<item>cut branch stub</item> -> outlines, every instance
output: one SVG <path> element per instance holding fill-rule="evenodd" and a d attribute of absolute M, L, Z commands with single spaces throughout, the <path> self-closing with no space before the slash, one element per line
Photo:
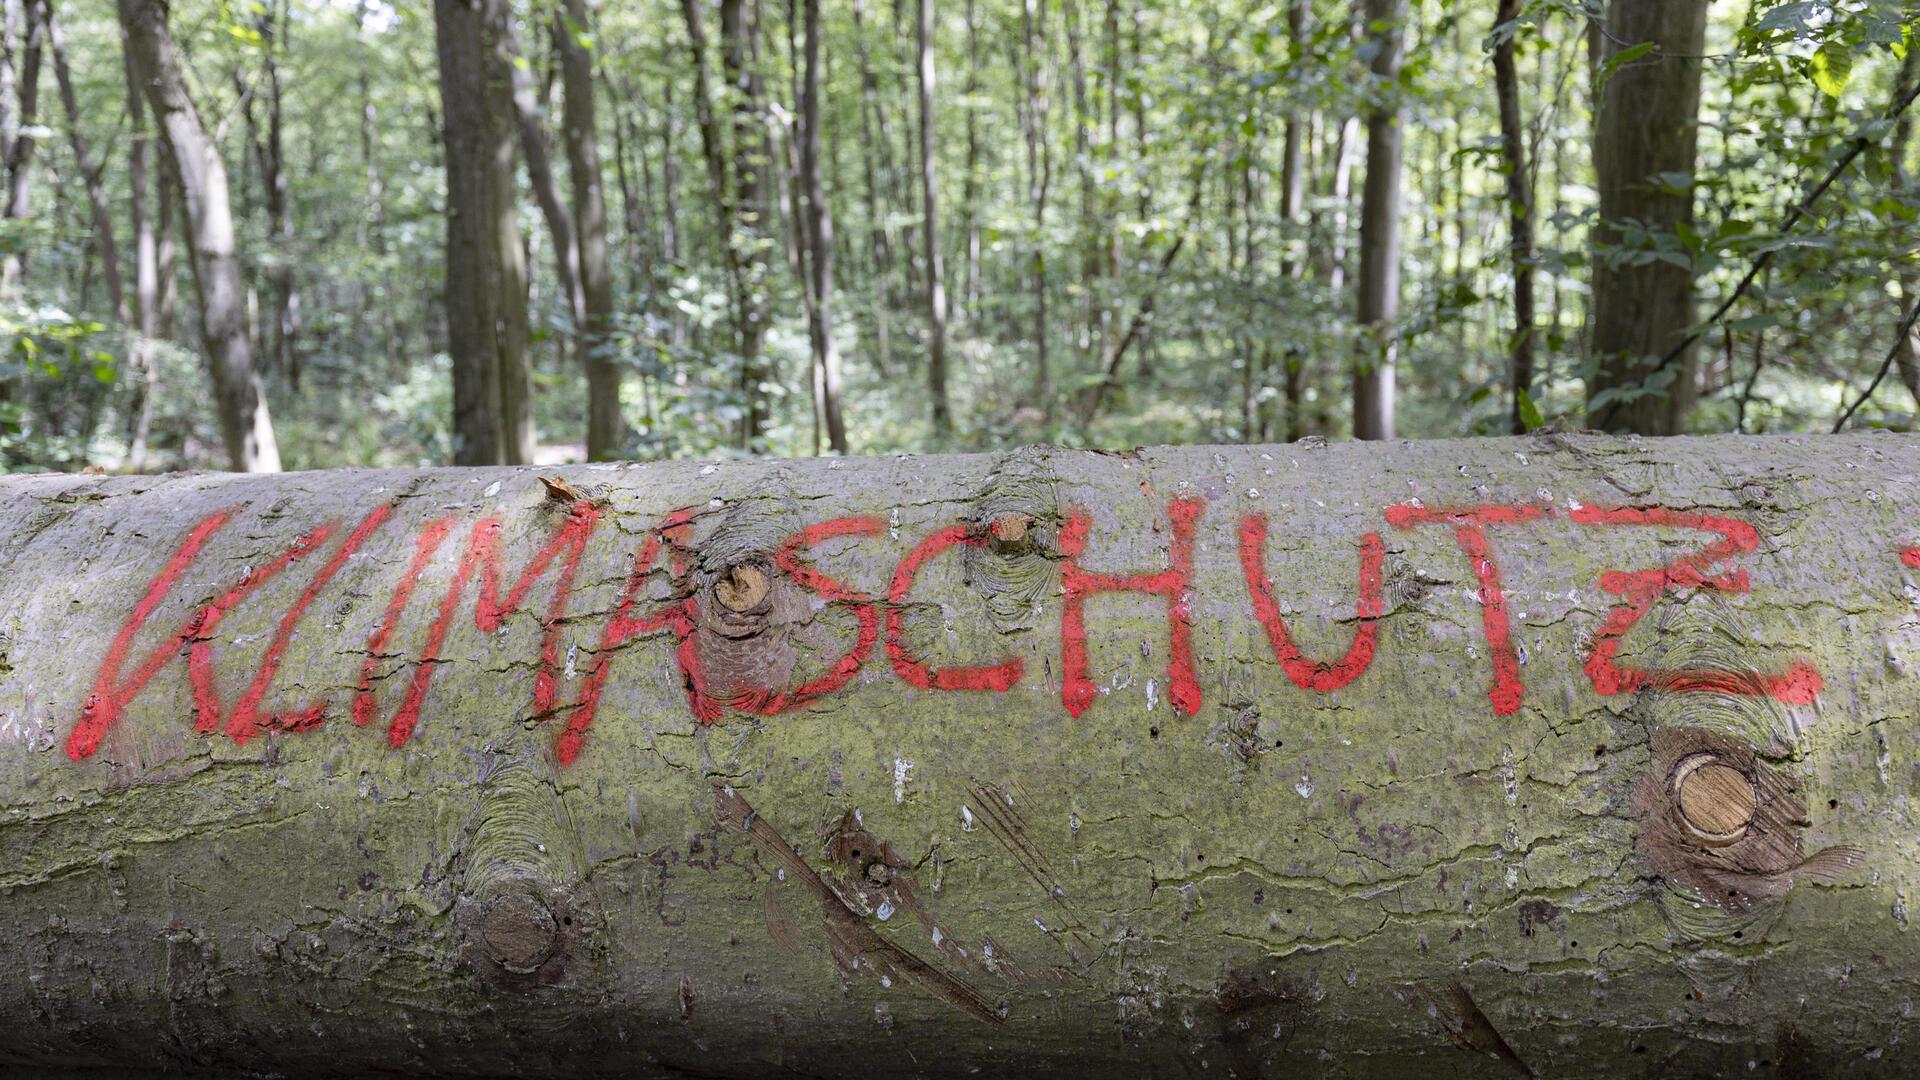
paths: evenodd
<path fill-rule="evenodd" d="M 770 591 L 770 581 L 766 566 L 744 561 L 731 567 L 714 582 L 713 591 L 718 602 L 732 612 L 746 614 L 761 609 L 766 602 Z"/>
<path fill-rule="evenodd" d="M 1804 856 L 1801 833 L 1808 824 L 1805 804 L 1788 773 L 1760 759 L 1753 747 L 1735 738 L 1701 728 L 1661 728 L 1654 731 L 1652 765 L 1642 778 L 1634 802 L 1643 822 L 1637 844 L 1658 876 L 1726 912 L 1746 912 L 1763 900 L 1783 894 L 1799 880 L 1834 882 L 1862 862 L 1863 852 L 1845 844 Z"/>
<path fill-rule="evenodd" d="M 487 905 L 480 924 L 481 937 L 490 956 L 505 969 L 516 974 L 529 974 L 535 971 L 552 955 L 558 939 L 559 924 L 547 906 L 536 896 L 523 892 L 515 892 L 497 897 Z"/>
<path fill-rule="evenodd" d="M 1677 766 L 1671 786 L 1672 796 L 1686 825 L 1702 842 L 1717 845 L 1735 842 L 1745 834 L 1757 808 L 1757 797 L 1753 784 L 1744 773 L 1710 753 L 1690 755 Z"/>

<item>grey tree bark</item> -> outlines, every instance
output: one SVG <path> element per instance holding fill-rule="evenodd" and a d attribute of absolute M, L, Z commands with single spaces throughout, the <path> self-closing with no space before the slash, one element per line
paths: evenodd
<path fill-rule="evenodd" d="M 1523 399 L 1531 399 L 1534 376 L 1534 185 L 1519 94 L 1519 80 L 1516 63 L 1516 38 L 1523 28 L 1517 22 L 1522 12 L 1521 0 L 1496 0 L 1493 58 L 1509 216 L 1509 253 L 1513 278 L 1514 333 L 1509 352 L 1509 422 L 1512 433 L 1520 434 L 1528 430 L 1523 414 Z"/>
<path fill-rule="evenodd" d="M 917 33 L 917 79 L 919 116 L 920 184 L 922 192 L 922 218 L 927 273 L 925 293 L 928 318 L 928 386 L 933 430 L 937 440 L 951 437 L 953 426 L 948 389 L 947 308 L 944 262 L 939 232 L 933 98 L 936 74 L 933 50 L 934 16 L 932 0 L 918 0 Z"/>
<path fill-rule="evenodd" d="M 1401 65 L 1407 5 L 1405 0 L 1366 0 L 1365 9 L 1374 51 L 1371 65 L 1375 98 L 1367 116 L 1367 164 L 1362 196 L 1356 317 L 1363 334 L 1352 378 L 1353 437 L 1365 440 L 1394 438 L 1395 392 L 1400 276 L 1401 161 L 1404 141 L 1401 96 L 1397 81 Z"/>
<path fill-rule="evenodd" d="M 1620 66 L 1604 81 L 1595 125 L 1593 155 L 1599 187 L 1599 220 L 1594 229 L 1592 351 L 1597 366 L 1586 390 L 1590 425 L 1604 430 L 1650 434 L 1678 433 L 1694 400 L 1691 350 L 1662 367 L 1663 357 L 1682 340 L 1696 318 L 1693 270 L 1655 258 L 1640 265 L 1621 249 L 1624 223 L 1631 222 L 1652 234 L 1671 234 L 1692 223 L 1694 195 L 1690 180 L 1696 164 L 1698 106 L 1708 0 L 1613 0 L 1608 9 L 1603 47 L 1607 57 L 1640 43 L 1655 43 L 1653 52 Z"/>
<path fill-rule="evenodd" d="M 254 365 L 245 309 L 245 294 L 236 249 L 226 170 L 217 145 L 203 126 L 187 88 L 169 25 L 169 5 L 163 0 L 119 0 L 119 15 L 133 63 L 171 164 L 185 208 L 186 231 L 216 407 L 230 468 L 244 472 L 278 472 L 280 461 L 262 381 Z"/>
<path fill-rule="evenodd" d="M 513 189 L 515 166 L 511 65 L 505 51 L 507 10 L 504 0 L 483 0 L 477 7 L 458 0 L 435 0 L 435 21 L 447 190 L 446 301 L 453 380 L 454 461 L 458 464 L 517 464 L 530 460 L 533 452 L 526 275 Z"/>
<path fill-rule="evenodd" d="M 613 283 L 609 267 L 605 200 L 597 132 L 595 47 L 589 47 L 581 38 L 592 36 L 594 24 L 586 0 L 567 0 L 555 17 L 555 34 L 560 53 L 565 95 L 562 119 L 573 195 L 573 211 L 585 320 L 579 342 L 588 395 L 587 453 L 592 461 L 618 457 L 626 443 L 626 427 L 621 407 L 621 370 L 612 353 L 614 302 Z"/>
<path fill-rule="evenodd" d="M 140 477 L 22 476 L 0 481 L 0 1016 L 0 1067 L 304 1075 L 870 1077 L 881 1061 L 924 1076 L 1902 1076 L 1908 1071 L 1916 814 L 1920 444 L 1895 436 L 1634 440 L 1559 435 L 1484 441 L 1200 448 L 700 465 Z"/>
<path fill-rule="evenodd" d="M 148 212 L 150 132 L 147 113 L 126 32 L 122 26 L 121 37 L 126 86 L 126 108 L 130 130 L 128 154 L 128 198 L 130 226 L 133 236 L 134 296 L 129 359 L 140 380 L 140 398 L 131 420 L 127 466 L 133 472 L 145 471 L 148 463 L 154 402 L 158 391 L 158 369 L 155 342 L 159 331 L 160 284 L 157 240 L 154 225 Z"/>
<path fill-rule="evenodd" d="M 809 332 L 816 374 L 815 390 L 829 447 L 842 456 L 850 451 L 841 404 L 841 363 L 833 328 L 833 268 L 835 256 L 831 211 L 822 180 L 820 162 L 822 147 L 821 90 L 823 71 L 819 0 L 804 0 L 804 76 L 799 106 L 801 127 L 800 180 L 804 190 L 806 250 L 808 255 Z"/>
<path fill-rule="evenodd" d="M 32 131 L 37 122 L 40 75 L 51 0 L 9 0 L 6 6 L 6 33 L 9 51 L 16 36 L 20 42 L 18 65 L 8 65 L 13 78 L 11 101 L 13 107 L 4 158 L 5 201 L 0 211 L 8 221 L 26 220 L 31 211 L 32 158 L 38 141 Z M 26 268 L 25 253 L 13 250 L 0 259 L 0 292 L 11 293 L 20 283 Z"/>

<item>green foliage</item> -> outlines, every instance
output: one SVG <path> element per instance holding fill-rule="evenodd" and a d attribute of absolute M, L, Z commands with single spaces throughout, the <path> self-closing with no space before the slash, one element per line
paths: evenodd
<path fill-rule="evenodd" d="M 1103 445 L 1343 434 L 1349 370 L 1362 345 L 1353 324 L 1367 109 L 1403 107 L 1401 315 L 1388 334 L 1399 359 L 1402 431 L 1419 436 L 1506 431 L 1514 405 L 1505 364 L 1514 333 L 1505 178 L 1487 49 L 1515 44 L 1535 194 L 1536 378 L 1517 398 L 1524 425 L 1582 417 L 1593 277 L 1620 266 L 1670 265 L 1715 302 L 1762 256 L 1773 264 L 1721 323 L 1701 326 L 1696 427 L 1821 428 L 1837 411 L 1837 387 L 1865 385 L 1904 297 L 1918 289 L 1911 128 L 1886 115 L 1911 39 L 1911 5 L 1882 0 L 1714 6 L 1704 69 L 1699 162 L 1643 182 L 1696 208 L 1692 224 L 1669 232 L 1626 220 L 1600 245 L 1590 145 L 1594 88 L 1634 65 L 1684 62 L 1644 42 L 1614 42 L 1597 72 L 1587 68 L 1587 24 L 1600 0 L 1535 0 L 1498 26 L 1492 6 L 1411 0 L 1402 75 L 1386 84 L 1366 70 L 1375 46 L 1346 0 L 1312 0 L 1303 36 L 1289 34 L 1287 0 L 1211 0 L 1203 5 L 1044 0 L 1034 8 L 1040 99 L 1027 98 L 1023 4 L 984 0 L 936 4 L 936 146 L 956 436 L 935 439 L 925 389 L 926 323 L 911 12 L 871 0 L 826 0 L 825 174 L 836 242 L 834 316 L 851 440 L 857 452 L 982 448 L 1036 440 Z M 179 0 L 172 8 L 201 114 L 220 129 L 254 314 L 256 350 L 289 466 L 440 463 L 449 459 L 450 384 L 441 290 L 445 229 L 434 33 L 429 6 L 294 1 L 270 57 L 282 66 L 292 238 L 270 233 L 256 143 L 265 125 L 263 0 Z M 688 75 L 686 28 L 677 1 L 625 0 L 598 6 L 593 27 L 564 26 L 600 64 L 599 136 L 619 318 L 600 350 L 622 366 L 630 455 L 652 457 L 809 452 L 814 444 L 804 293 L 788 261 L 790 177 L 769 179 L 764 274 L 747 285 L 770 314 L 757 379 L 739 352 L 726 258 L 733 227 L 712 195 Z M 0 305 L 0 460 L 9 468 L 120 467 L 145 386 L 105 292 L 84 197 L 48 77 L 40 99 L 31 216 L 0 222 L 0 255 L 27 255 L 23 281 Z M 86 133 L 100 154 L 124 263 L 129 260 L 126 92 L 112 3 L 61 4 Z M 526 190 L 518 219 L 528 235 L 544 459 L 579 457 L 584 385 L 541 216 Z M 176 254 L 180 315 L 159 351 L 151 465 L 219 465 L 184 244 Z M 783 171 L 794 101 L 786 6 L 762 2 L 754 74 L 770 101 L 753 126 L 776 140 L 757 160 Z M 272 281 L 289 267 L 302 300 L 291 363 L 278 357 Z M 521 2 L 527 64 L 545 87 L 553 4 Z M 1857 137 L 1872 148 L 1788 231 L 1780 222 Z M 1304 175 L 1298 214 L 1279 214 L 1290 126 Z M 1900 424 L 1913 410 L 1893 383 L 1863 410 L 1862 421 Z M 1048 202 L 1038 214 L 1024 131 L 1033 121 Z M 769 415 L 763 440 L 743 449 L 736 428 L 756 401 Z M 1672 391 L 1669 372 L 1647 386 L 1609 391 L 1599 403 Z M 723 134 L 739 90 L 713 80 Z M 1035 373 L 1042 348 L 1051 374 L 1043 397 Z"/>

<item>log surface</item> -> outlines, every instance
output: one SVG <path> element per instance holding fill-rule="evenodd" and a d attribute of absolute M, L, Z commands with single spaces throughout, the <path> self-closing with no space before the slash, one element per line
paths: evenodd
<path fill-rule="evenodd" d="M 1913 1069 L 1919 740 L 1911 666 L 1920 659 L 1920 442 L 1904 436 L 1642 440 L 1556 435 L 1521 439 L 764 462 L 117 478 L 42 475 L 0 482 L 0 1066 L 426 1076 L 968 1076 L 1897 1075 Z"/>

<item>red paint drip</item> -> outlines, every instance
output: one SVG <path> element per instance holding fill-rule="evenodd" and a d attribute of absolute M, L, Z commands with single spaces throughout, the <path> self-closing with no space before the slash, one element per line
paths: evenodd
<path fill-rule="evenodd" d="M 1262 513 L 1244 516 L 1241 526 L 1241 562 L 1256 617 L 1266 632 L 1276 658 L 1288 676 L 1299 687 L 1324 694 L 1347 686 L 1367 670 L 1375 656 L 1378 620 L 1383 612 L 1382 585 L 1383 542 L 1376 533 L 1368 533 L 1362 540 L 1358 575 L 1357 624 L 1352 642 L 1342 659 L 1330 664 L 1306 659 L 1291 637 L 1275 600 L 1265 564 L 1268 520 Z"/>
<path fill-rule="evenodd" d="M 569 605 L 575 577 L 588 540 L 599 521 L 600 511 L 585 499 L 570 505 L 567 517 L 502 597 L 500 589 L 504 576 L 497 540 L 502 521 L 493 516 L 475 524 L 453 581 L 447 587 L 416 663 L 408 691 L 389 724 L 389 744 L 397 748 L 405 744 L 415 730 L 444 642 L 467 586 L 476 574 L 481 578 L 475 609 L 475 624 L 483 634 L 495 631 L 524 604 L 527 594 L 557 559 L 562 560 L 542 624 L 543 632 L 539 665 L 536 671 L 533 711 L 536 716 L 553 712 L 558 687 L 560 626 Z M 417 542 L 415 557 L 370 642 L 355 704 L 355 723 L 370 723 L 375 711 L 371 685 L 373 671 L 391 639 L 424 567 L 450 527 L 446 518 L 430 524 Z"/>
<path fill-rule="evenodd" d="M 1633 692 L 1645 687 L 1670 691 L 1770 697 L 1788 704 L 1811 704 L 1823 687 L 1822 677 L 1810 664 L 1797 660 L 1781 673 L 1757 674 L 1709 670 L 1653 670 L 1623 667 L 1615 663 L 1623 638 L 1662 596 L 1680 589 L 1704 589 L 1741 595 L 1751 587 L 1746 569 L 1736 568 L 1715 576 L 1708 571 L 1734 557 L 1756 550 L 1759 536 L 1751 524 L 1729 517 L 1660 508 L 1582 507 L 1571 512 L 1572 520 L 1586 526 L 1663 526 L 1718 534 L 1721 538 L 1655 569 L 1605 572 L 1598 583 L 1602 590 L 1623 597 L 1609 612 L 1596 636 L 1584 668 L 1597 692 L 1607 696 Z"/>
<path fill-rule="evenodd" d="M 685 580 L 689 553 L 686 543 L 691 527 L 692 511 L 684 509 L 672 513 L 659 529 L 649 534 L 633 558 L 632 567 L 612 616 L 605 625 L 578 698 L 556 743 L 556 756 L 563 766 L 572 764 L 582 751 L 611 670 L 614 651 L 628 641 L 669 629 L 680 639 L 681 647 L 677 652 L 688 687 L 689 701 L 703 724 L 719 719 L 718 709 L 709 709 L 710 715 L 701 715 L 704 693 L 696 657 L 689 648 L 694 630 L 692 599 L 675 599 L 642 616 L 634 612 L 659 555 L 663 539 L 672 547 L 675 578 Z"/>
<path fill-rule="evenodd" d="M 919 571 L 925 564 L 950 548 L 961 545 L 981 547 L 988 545 L 988 539 L 972 534 L 965 524 L 949 526 L 929 536 L 908 553 L 898 566 L 890 584 L 886 614 L 886 649 L 894 670 L 903 680 L 920 689 L 997 691 L 1003 693 L 1019 682 L 1023 672 L 1023 662 L 1016 655 L 993 665 L 933 669 L 910 654 L 904 641 L 904 609 Z"/>
<path fill-rule="evenodd" d="M 1072 510 L 1059 536 L 1064 594 L 1062 617 L 1063 703 L 1073 717 L 1081 716 L 1097 697 L 1097 689 L 1089 674 L 1084 607 L 1089 596 L 1111 592 L 1135 592 L 1165 597 L 1169 602 L 1169 659 L 1170 699 L 1178 710 L 1191 716 L 1199 710 L 1203 698 L 1193 668 L 1190 637 L 1191 621 L 1190 597 L 1195 525 L 1206 504 L 1200 498 L 1184 497 L 1171 500 L 1167 511 L 1173 534 L 1170 555 L 1171 569 L 1162 572 L 1118 575 L 1085 571 L 1079 563 L 1092 522 L 1086 511 Z"/>
<path fill-rule="evenodd" d="M 1387 507 L 1384 513 L 1390 525 L 1407 530 L 1425 524 L 1452 524 L 1457 545 L 1473 566 L 1479 585 L 1477 596 L 1482 610 L 1483 633 L 1488 644 L 1493 673 L 1489 696 L 1495 715 L 1511 715 L 1519 709 L 1525 694 L 1516 651 L 1511 638 L 1511 623 L 1498 562 L 1485 530 L 1489 525 L 1511 525 L 1539 520 L 1552 514 L 1552 508 L 1535 504 L 1498 505 L 1490 504 L 1452 508 L 1430 508 L 1402 503 Z"/>

